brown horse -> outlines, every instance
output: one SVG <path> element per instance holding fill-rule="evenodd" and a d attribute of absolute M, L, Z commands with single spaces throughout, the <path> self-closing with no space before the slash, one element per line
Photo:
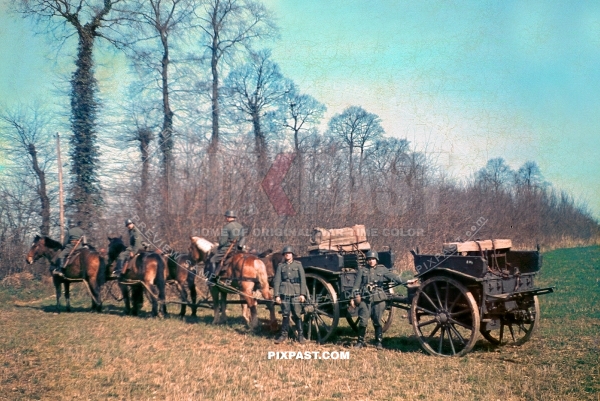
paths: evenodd
<path fill-rule="evenodd" d="M 260 259 L 265 264 L 268 278 L 271 283 L 275 275 L 276 270 L 277 266 L 285 260 L 283 256 L 280 252 L 274 252 L 270 249 L 266 251 L 257 255 Z"/>
<path fill-rule="evenodd" d="M 258 303 L 256 299 L 253 295 L 255 290 L 259 290 L 265 300 L 271 300 L 272 298 L 269 288 L 268 278 L 265 265 L 257 256 L 251 254 L 239 252 L 233 255 L 230 260 L 226 260 L 221 273 L 214 284 L 210 289 L 214 303 L 213 307 L 214 315 L 213 323 L 226 323 L 226 301 L 228 293 L 238 293 L 243 301 L 242 306 L 242 314 L 248 326 L 253 329 L 257 327 L 258 323 L 257 308 Z M 277 323 L 273 303 L 268 303 L 270 314 L 270 325 L 274 330 L 277 326 Z M 223 282 L 230 282 L 232 285 L 223 285 Z"/>
<path fill-rule="evenodd" d="M 165 263 L 163 257 L 157 253 L 153 252 L 142 252 L 130 259 L 124 267 L 119 279 L 119 284 L 125 303 L 125 313 L 137 316 L 143 303 L 144 289 L 152 305 L 152 315 L 157 316 L 159 312 L 157 303 L 161 303 L 162 313 L 166 314 L 165 295 Z M 120 253 L 126 249 L 121 237 L 109 238 L 109 260 L 114 260 Z M 131 305 L 129 290 L 131 286 L 131 296 L 133 303 L 133 309 Z M 156 287 L 158 294 L 156 292 L 152 287 Z"/>
<path fill-rule="evenodd" d="M 76 281 L 84 281 L 88 287 L 91 294 L 92 302 L 91 310 L 100 312 L 102 308 L 102 303 L 100 289 L 110 274 L 104 260 L 99 253 L 92 249 L 81 248 L 74 251 L 64 264 L 65 268 L 65 272 L 64 277 L 53 275 L 53 281 L 56 291 L 56 311 L 60 313 L 61 284 L 64 284 L 66 304 L 66 310 L 70 312 L 70 283 Z M 64 248 L 60 243 L 48 237 L 44 237 L 36 236 L 28 253 L 26 259 L 27 263 L 31 264 L 39 258 L 44 257 L 53 265 L 57 254 Z"/>
<path fill-rule="evenodd" d="M 196 304 L 197 298 L 197 292 L 195 282 L 196 272 L 194 268 L 195 264 L 191 255 L 185 254 L 180 254 L 172 252 L 168 254 L 164 254 L 166 268 L 165 271 L 165 280 L 168 284 L 173 281 L 176 284 L 179 291 L 182 303 L 179 316 L 183 317 L 186 313 L 186 306 L 189 302 L 188 297 L 188 290 L 191 301 L 192 316 L 196 316 L 197 312 L 197 308 Z"/>
<path fill-rule="evenodd" d="M 254 328 L 258 325 L 257 310 L 257 301 L 253 296 L 254 289 L 260 289 L 264 299 L 268 301 L 272 299 L 269 289 L 268 276 L 266 266 L 257 256 L 246 253 L 237 253 L 225 260 L 219 279 L 226 281 L 232 281 L 233 286 L 225 285 L 220 281 L 211 283 L 210 290 L 213 301 L 214 318 L 213 324 L 225 323 L 226 319 L 226 298 L 228 293 L 238 293 L 243 301 L 242 306 L 242 314 L 249 327 Z M 190 253 L 194 262 L 199 263 L 208 261 L 216 244 L 201 237 L 191 237 Z M 277 324 L 273 304 L 269 302 L 270 318 L 270 325 L 273 330 L 277 329 Z"/>

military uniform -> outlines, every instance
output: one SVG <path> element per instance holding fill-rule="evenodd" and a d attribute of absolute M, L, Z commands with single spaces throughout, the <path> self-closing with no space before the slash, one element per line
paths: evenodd
<path fill-rule="evenodd" d="M 210 273 L 219 273 L 216 270 L 217 266 L 223 259 L 232 242 L 236 240 L 239 244 L 239 241 L 243 238 L 244 230 L 243 226 L 238 222 L 234 220 L 228 223 L 222 228 L 218 243 L 218 247 L 215 253 L 210 260 Z"/>
<path fill-rule="evenodd" d="M 66 261 L 65 259 L 71 254 L 74 249 L 79 249 L 84 245 L 85 241 L 85 236 L 83 230 L 78 226 L 70 227 L 68 231 L 64 241 L 63 248 L 57 255 L 54 262 L 54 266 L 50 269 L 56 274 L 61 275 Z"/>
<path fill-rule="evenodd" d="M 119 255 L 118 260 L 122 260 L 122 261 L 126 260 L 130 253 L 137 254 L 139 250 L 143 248 L 142 241 L 142 234 L 135 225 L 132 229 L 128 229 L 129 241 L 129 246 Z"/>
<path fill-rule="evenodd" d="M 368 266 L 359 268 L 352 291 L 354 296 L 361 295 L 361 301 L 357 307 L 358 317 L 359 337 L 357 345 L 364 345 L 364 337 L 369 318 L 371 318 L 376 334 L 377 346 L 381 349 L 382 333 L 382 319 L 387 306 L 386 304 L 387 296 L 383 288 L 385 281 L 391 281 L 402 284 L 403 282 L 399 275 L 390 271 L 383 265 L 378 264 L 373 267 Z"/>
<path fill-rule="evenodd" d="M 115 270 L 113 272 L 113 276 L 119 276 L 122 272 L 125 261 L 129 258 L 130 254 L 136 255 L 143 247 L 142 242 L 142 234 L 138 228 L 134 224 L 132 229 L 128 229 L 129 241 L 129 246 L 123 251 L 119 255 L 117 259 Z M 126 227 L 128 223 L 132 224 L 134 223 L 126 220 Z"/>
<path fill-rule="evenodd" d="M 307 300 L 308 294 L 304 269 L 300 261 L 293 260 L 289 262 L 285 261 L 277 266 L 273 284 L 274 293 L 274 297 L 280 297 L 282 314 L 283 315 L 281 332 L 277 342 L 283 341 L 287 338 L 289 329 L 290 313 L 292 314 L 296 323 L 296 327 L 299 342 L 304 342 L 301 316 L 302 312 L 302 305 L 299 298 L 302 294 Z"/>

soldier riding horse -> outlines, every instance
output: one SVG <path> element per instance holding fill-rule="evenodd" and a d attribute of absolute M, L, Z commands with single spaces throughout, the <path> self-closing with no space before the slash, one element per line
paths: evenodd
<path fill-rule="evenodd" d="M 143 303 L 143 294 L 145 290 L 152 305 L 152 316 L 158 316 L 158 303 L 161 303 L 161 312 L 166 314 L 165 297 L 165 260 L 162 256 L 155 252 L 142 252 L 133 255 L 133 257 L 126 262 L 119 273 L 119 284 L 125 303 L 125 314 L 130 314 L 137 316 Z M 109 238 L 109 244 L 108 251 L 110 264 L 117 259 L 121 253 L 128 250 L 121 237 Z M 129 291 L 130 285 L 132 288 L 133 308 L 132 310 Z M 155 293 L 154 287 L 156 287 L 158 294 Z"/>
<path fill-rule="evenodd" d="M 265 264 L 256 255 L 235 251 L 226 257 L 217 274 L 209 275 L 210 290 L 213 301 L 214 318 L 213 324 L 225 323 L 226 319 L 226 299 L 228 293 L 238 293 L 244 302 L 242 306 L 242 313 L 247 324 L 251 328 L 255 328 L 258 324 L 257 308 L 258 302 L 253 296 L 254 290 L 260 290 L 264 299 L 270 301 L 272 297 L 269 289 L 268 276 Z M 196 263 L 204 262 L 208 260 L 215 244 L 201 237 L 191 237 L 190 253 Z M 276 329 L 277 325 L 273 304 L 269 302 L 268 307 L 270 311 L 270 324 L 272 330 Z M 209 274 L 211 269 L 207 267 Z"/>
<path fill-rule="evenodd" d="M 56 310 L 60 313 L 60 300 L 61 292 L 60 287 L 63 283 L 65 288 L 66 309 L 70 312 L 70 283 L 74 281 L 84 281 L 88 287 L 92 298 L 92 311 L 100 312 L 102 307 L 102 303 L 100 291 L 101 286 L 105 283 L 110 274 L 104 260 L 99 253 L 92 249 L 84 248 L 75 249 L 69 254 L 64 262 L 64 273 L 59 274 L 53 274 L 53 281 L 56 291 Z M 44 257 L 50 262 L 52 267 L 56 267 L 55 262 L 58 256 L 64 249 L 62 244 L 46 236 L 44 237 L 36 236 L 26 258 L 27 263 L 31 264 L 39 258 Z"/>

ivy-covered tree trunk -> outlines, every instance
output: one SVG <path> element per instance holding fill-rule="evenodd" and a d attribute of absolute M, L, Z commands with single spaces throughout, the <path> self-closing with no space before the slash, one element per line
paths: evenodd
<path fill-rule="evenodd" d="M 97 168 L 99 159 L 99 150 L 96 144 L 97 135 L 96 126 L 98 103 L 96 98 L 97 84 L 93 71 L 93 57 L 94 31 L 89 25 L 78 28 L 79 43 L 76 63 L 76 68 L 71 80 L 71 126 L 73 134 L 70 143 L 72 186 L 69 204 L 74 210 L 74 218 L 82 223 L 82 227 L 89 227 L 98 215 L 102 200 Z"/>

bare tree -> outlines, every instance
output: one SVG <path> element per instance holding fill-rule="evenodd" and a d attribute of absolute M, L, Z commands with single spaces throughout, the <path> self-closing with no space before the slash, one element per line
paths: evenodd
<path fill-rule="evenodd" d="M 107 19 L 114 5 L 124 0 L 81 0 L 77 1 L 61 0 L 19 0 L 14 6 L 22 15 L 46 23 L 47 32 L 52 30 L 64 40 L 73 34 L 66 29 L 67 25 L 74 29 L 78 39 L 77 54 L 75 61 L 76 68 L 71 78 L 71 127 L 73 134 L 71 138 L 71 160 L 72 186 L 69 202 L 75 209 L 74 216 L 89 227 L 98 213 L 97 208 L 103 204 L 98 176 L 98 163 L 99 153 L 97 144 L 97 114 L 99 105 L 97 99 L 97 82 L 94 75 L 94 67 L 93 52 L 95 39 L 99 37 L 106 38 L 101 30 L 110 24 Z"/>
<path fill-rule="evenodd" d="M 261 177 L 266 173 L 268 153 L 267 133 L 265 127 L 265 120 L 269 115 L 273 115 L 278 109 L 286 90 L 285 83 L 278 65 L 270 59 L 270 51 L 264 50 L 251 54 L 251 61 L 232 71 L 225 81 L 225 86 L 229 95 L 227 100 L 234 110 L 244 116 L 246 121 L 251 123 L 254 136 L 254 147 L 258 163 L 258 171 Z"/>
<path fill-rule="evenodd" d="M 293 82 L 289 81 L 285 93 L 285 117 L 284 126 L 292 131 L 294 136 L 294 149 L 296 153 L 300 153 L 300 132 L 307 131 L 319 124 L 326 110 L 326 106 L 310 95 L 301 93 Z"/>
<path fill-rule="evenodd" d="M 503 158 L 495 158 L 489 160 L 484 168 L 480 169 L 475 176 L 476 183 L 480 185 L 485 189 L 490 189 L 495 192 L 498 192 L 510 184 L 514 174 Z"/>
<path fill-rule="evenodd" d="M 171 39 L 190 27 L 191 18 L 198 1 L 194 0 L 136 0 L 126 2 L 119 12 L 122 17 L 119 19 L 128 21 L 127 27 L 121 27 L 122 35 L 120 40 L 130 52 L 132 60 L 135 64 L 142 64 L 152 75 L 157 74 L 158 88 L 161 92 L 162 126 L 158 136 L 158 144 L 162 157 L 161 162 L 166 187 L 168 187 L 169 174 L 173 161 L 173 124 L 174 112 L 172 107 L 170 67 L 172 62 L 171 51 Z"/>
<path fill-rule="evenodd" d="M 7 145 L 7 151 L 14 164 L 21 170 L 18 174 L 18 179 L 24 182 L 31 182 L 31 177 L 34 177 L 34 188 L 40 203 L 39 213 L 41 217 L 40 234 L 45 235 L 50 235 L 50 199 L 48 187 L 48 180 L 46 175 L 52 163 L 54 152 L 50 135 L 47 130 L 49 124 L 48 115 L 38 108 L 20 109 L 0 113 L 1 130 Z M 18 172 L 14 168 L 12 172 Z"/>
<path fill-rule="evenodd" d="M 516 171 L 514 176 L 515 184 L 519 187 L 523 187 L 529 190 L 533 190 L 543 188 L 548 185 L 545 181 L 539 167 L 535 161 L 527 161 Z"/>
<path fill-rule="evenodd" d="M 368 112 L 359 106 L 350 106 L 341 113 L 334 115 L 329 123 L 328 127 L 329 133 L 340 141 L 346 146 L 348 150 L 350 189 L 349 195 L 352 204 L 352 196 L 355 186 L 354 157 L 355 148 L 360 150 L 359 173 L 362 169 L 362 164 L 365 149 L 383 135 L 384 131 L 380 124 L 380 118 L 376 115 Z"/>
<path fill-rule="evenodd" d="M 299 207 L 302 203 L 302 191 L 305 190 L 304 181 L 304 172 L 305 168 L 304 155 L 301 151 L 301 132 L 309 132 L 319 124 L 326 110 L 326 106 L 308 94 L 302 94 L 293 82 L 289 79 L 285 93 L 283 107 L 285 107 L 284 116 L 284 126 L 292 131 L 294 150 L 296 154 L 297 176 L 296 188 L 297 194 L 297 203 Z"/>
<path fill-rule="evenodd" d="M 255 39 L 268 37 L 273 35 L 276 29 L 270 14 L 264 6 L 259 2 L 251 0 L 207 0 L 197 15 L 200 20 L 200 25 L 205 35 L 202 44 L 209 51 L 212 81 L 211 88 L 212 131 L 209 151 L 213 153 L 217 151 L 219 146 L 219 117 L 221 112 L 220 107 L 220 75 L 222 68 L 221 64 L 224 58 L 231 56 L 241 47 L 248 47 Z"/>

